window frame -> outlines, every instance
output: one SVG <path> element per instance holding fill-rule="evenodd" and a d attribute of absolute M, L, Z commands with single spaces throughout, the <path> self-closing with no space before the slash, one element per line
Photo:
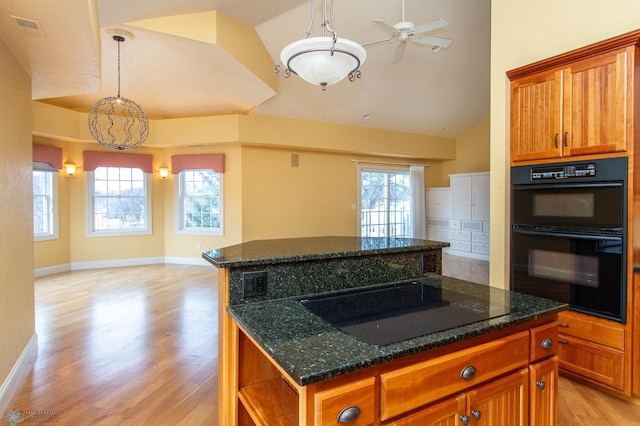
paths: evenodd
<path fill-rule="evenodd" d="M 95 230 L 95 214 L 94 210 L 95 206 L 94 198 L 95 186 L 95 170 L 85 171 L 86 179 L 86 231 L 87 237 L 103 237 L 126 236 L 139 236 L 152 234 L 152 184 L 151 173 L 144 172 L 141 168 L 137 167 L 107 166 L 100 166 L 98 167 L 126 169 L 140 169 L 144 177 L 144 196 L 145 228 Z"/>
<path fill-rule="evenodd" d="M 410 178 L 410 172 L 408 167 L 387 165 L 389 166 L 379 165 L 374 166 L 368 165 L 358 165 L 358 194 L 357 201 L 358 223 L 358 236 L 363 237 L 368 237 L 362 233 L 362 172 L 394 173 L 403 174 Z M 375 237 L 373 238 L 412 238 L 410 235 L 411 231 L 410 226 L 411 226 L 410 219 L 407 223 L 409 235 L 396 235 L 392 236 L 388 235 Z M 389 228 L 389 223 L 387 223 L 387 231 Z M 409 192 L 410 190 L 410 181 L 409 179 Z M 408 212 L 410 215 L 410 206 Z"/>
<path fill-rule="evenodd" d="M 32 198 L 36 196 L 33 192 L 33 173 L 46 173 L 48 182 L 49 189 L 45 195 L 49 200 L 49 222 L 50 232 L 42 233 L 36 233 L 34 229 L 33 235 L 34 242 L 53 240 L 59 239 L 59 217 L 58 194 L 58 178 L 59 174 L 57 170 L 44 170 L 40 169 L 36 170 L 32 170 Z"/>
<path fill-rule="evenodd" d="M 213 168 L 199 168 L 197 169 L 184 169 L 177 173 L 177 177 L 175 180 L 175 232 L 179 235 L 193 235 L 220 236 L 224 236 L 224 173 L 215 171 Z M 184 178 L 184 172 L 193 172 L 196 171 L 209 171 L 219 176 L 219 198 L 220 226 L 217 228 L 184 228 L 185 221 L 184 212 L 184 197 L 182 195 L 185 183 Z"/>

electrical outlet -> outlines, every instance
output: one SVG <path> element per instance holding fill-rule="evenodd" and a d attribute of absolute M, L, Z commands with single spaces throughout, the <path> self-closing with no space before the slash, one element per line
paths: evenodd
<path fill-rule="evenodd" d="M 254 272 L 243 272 L 242 276 L 243 292 L 243 298 L 246 298 L 258 296 L 265 295 L 267 291 L 267 271 L 256 271 Z"/>

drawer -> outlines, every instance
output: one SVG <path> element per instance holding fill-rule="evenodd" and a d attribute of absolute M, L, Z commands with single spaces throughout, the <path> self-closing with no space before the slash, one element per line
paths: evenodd
<path fill-rule="evenodd" d="M 472 236 L 471 232 L 465 231 L 461 231 L 457 230 L 459 231 L 451 231 L 451 238 L 452 240 L 465 241 L 471 241 Z"/>
<path fill-rule="evenodd" d="M 461 228 L 461 222 L 460 220 L 456 220 L 450 219 L 452 220 L 449 220 L 450 225 L 450 229 L 455 230 L 460 230 Z"/>
<path fill-rule="evenodd" d="M 450 244 L 450 249 L 453 250 L 459 251 L 470 252 L 471 250 L 471 244 L 470 242 L 458 241 L 451 239 Z"/>
<path fill-rule="evenodd" d="M 473 243 L 472 246 L 472 252 L 480 254 L 490 254 L 490 247 L 488 243 Z"/>
<path fill-rule="evenodd" d="M 486 233 L 473 233 L 472 236 L 472 241 L 474 242 L 483 243 L 487 243 L 487 245 L 490 241 L 490 234 Z"/>
<path fill-rule="evenodd" d="M 559 332 L 565 335 L 569 335 L 600 344 L 619 350 L 624 350 L 624 325 L 611 321 L 570 311 L 560 312 L 558 316 Z"/>
<path fill-rule="evenodd" d="M 550 356 L 556 353 L 558 345 L 558 327 L 556 322 L 538 327 L 530 329 L 531 345 L 530 361 L 533 362 Z"/>
<path fill-rule="evenodd" d="M 427 219 L 427 225 L 428 227 L 432 227 L 449 228 L 449 220 L 447 219 Z"/>
<path fill-rule="evenodd" d="M 483 221 L 482 226 L 482 232 L 489 233 L 490 233 L 490 221 Z"/>
<path fill-rule="evenodd" d="M 478 232 L 482 231 L 482 222 L 476 221 L 462 221 L 462 229 L 466 231 Z"/>
<path fill-rule="evenodd" d="M 571 336 L 559 334 L 558 355 L 561 369 L 578 374 L 582 376 L 620 390 L 624 390 L 624 354 L 623 352 Z"/>
<path fill-rule="evenodd" d="M 349 414 L 347 410 L 357 411 L 358 409 L 360 414 L 353 421 L 349 422 L 350 425 L 359 426 L 369 425 L 374 423 L 376 415 L 375 408 L 375 378 L 371 377 L 316 393 L 314 397 L 315 421 L 315 425 L 336 425 L 340 424 L 338 418 L 342 413 Z"/>
<path fill-rule="evenodd" d="M 385 420 L 456 393 L 508 372 L 528 365 L 529 355 L 529 330 L 518 333 L 476 346 L 389 372 L 381 374 L 381 419 Z M 462 377 L 463 371 L 467 373 L 476 372 L 467 378 Z"/>

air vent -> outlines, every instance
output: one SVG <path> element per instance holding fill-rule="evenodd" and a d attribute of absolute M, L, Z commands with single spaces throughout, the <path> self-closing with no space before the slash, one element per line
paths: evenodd
<path fill-rule="evenodd" d="M 22 32 L 34 36 L 41 37 L 45 37 L 44 33 L 41 26 L 40 21 L 32 19 L 10 15 L 16 24 L 17 28 Z"/>

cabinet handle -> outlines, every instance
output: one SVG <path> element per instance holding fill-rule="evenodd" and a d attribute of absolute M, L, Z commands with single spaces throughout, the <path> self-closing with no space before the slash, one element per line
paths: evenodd
<path fill-rule="evenodd" d="M 476 372 L 476 370 L 474 366 L 466 366 L 462 371 L 460 375 L 461 378 L 466 379 L 471 379 L 475 376 Z"/>
<path fill-rule="evenodd" d="M 556 325 L 558 325 L 558 327 L 568 328 L 569 326 L 569 324 L 565 323 L 560 323 L 560 322 Z"/>
<path fill-rule="evenodd" d="M 558 342 L 562 344 L 569 344 L 569 341 L 562 339 L 558 339 Z"/>
<path fill-rule="evenodd" d="M 541 343 L 541 347 L 544 349 L 549 349 L 553 347 L 553 340 L 550 338 L 545 338 Z"/>
<path fill-rule="evenodd" d="M 337 423 L 350 423 L 355 421 L 361 414 L 361 410 L 356 406 L 350 406 L 345 408 L 338 414 L 337 419 Z"/>
<path fill-rule="evenodd" d="M 536 386 L 542 390 L 544 390 L 546 386 L 546 383 L 543 381 L 536 381 Z"/>
<path fill-rule="evenodd" d="M 481 419 L 482 415 L 482 413 L 478 410 L 472 410 L 471 413 L 475 420 L 478 421 Z"/>
<path fill-rule="evenodd" d="M 568 145 L 567 141 L 568 139 L 568 132 L 565 132 L 563 138 L 563 143 L 566 148 Z"/>
<path fill-rule="evenodd" d="M 466 426 L 469 425 L 470 421 L 470 417 L 468 416 L 462 415 L 459 417 L 461 422 Z"/>
<path fill-rule="evenodd" d="M 554 140 L 554 144 L 557 149 L 558 147 L 558 133 L 555 133 Z"/>

